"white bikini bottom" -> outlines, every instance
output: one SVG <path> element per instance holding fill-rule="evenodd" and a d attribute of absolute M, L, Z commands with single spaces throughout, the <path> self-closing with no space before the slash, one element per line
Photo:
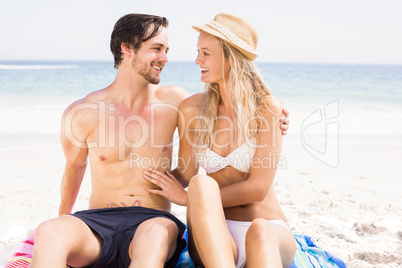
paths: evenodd
<path fill-rule="evenodd" d="M 240 268 L 245 267 L 246 263 L 246 246 L 245 244 L 246 234 L 248 230 L 252 223 L 253 222 L 244 221 L 240 221 L 226 220 L 227 225 L 230 232 L 234 240 L 237 247 L 237 257 L 236 268 Z M 268 222 L 274 223 L 285 227 L 288 228 L 287 224 L 282 220 L 268 220 Z"/>

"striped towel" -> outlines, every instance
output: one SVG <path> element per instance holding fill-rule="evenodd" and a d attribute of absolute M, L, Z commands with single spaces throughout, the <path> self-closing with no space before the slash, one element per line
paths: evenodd
<path fill-rule="evenodd" d="M 321 249 L 314 244 L 311 237 L 299 234 L 293 234 L 296 241 L 296 251 L 294 259 L 292 264 L 290 268 L 346 268 L 345 263 L 340 259 L 333 256 L 327 252 Z M 198 268 L 191 260 L 186 247 L 183 251 L 179 260 L 175 268 Z M 184 234 L 184 239 L 188 240 L 187 228 Z"/>
<path fill-rule="evenodd" d="M 291 268 L 314 268 L 318 267 L 329 268 L 346 268 L 345 263 L 340 259 L 332 255 L 318 247 L 312 241 L 311 237 L 299 234 L 294 234 L 297 244 L 296 252 Z"/>
<path fill-rule="evenodd" d="M 11 268 L 24 267 L 28 268 L 31 262 L 33 246 L 34 244 L 35 235 L 35 231 L 33 231 L 29 238 L 21 243 L 19 247 L 15 253 L 9 258 L 6 264 L 5 268 Z"/>
<path fill-rule="evenodd" d="M 340 259 L 333 256 L 327 252 L 321 249 L 314 244 L 309 236 L 293 234 L 297 242 L 297 247 L 295 256 L 291 268 L 346 268 L 345 263 Z M 5 268 L 28 268 L 31 262 L 33 248 L 35 236 L 35 232 L 34 231 L 27 240 L 23 241 L 18 249 L 8 260 Z M 178 262 L 175 267 L 178 268 L 197 268 L 190 258 L 187 247 L 183 250 Z M 187 229 L 184 234 L 184 239 L 188 239 Z"/>

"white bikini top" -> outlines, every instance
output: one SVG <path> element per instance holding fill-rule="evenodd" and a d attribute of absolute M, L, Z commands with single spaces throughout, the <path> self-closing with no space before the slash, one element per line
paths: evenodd
<path fill-rule="evenodd" d="M 231 166 L 236 169 L 240 171 L 245 173 L 249 172 L 250 168 L 255 152 L 255 138 L 246 142 L 237 148 L 225 157 L 222 156 L 213 151 L 209 148 L 207 148 L 204 154 L 197 154 L 197 161 L 200 166 L 205 169 L 206 173 L 215 173 L 227 167 L 227 166 Z"/>

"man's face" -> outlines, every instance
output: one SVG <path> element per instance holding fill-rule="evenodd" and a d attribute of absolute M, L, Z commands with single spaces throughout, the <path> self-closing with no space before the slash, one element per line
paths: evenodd
<path fill-rule="evenodd" d="M 160 34 L 154 37 L 143 43 L 139 49 L 135 51 L 135 55 L 132 64 L 133 69 L 142 77 L 149 83 L 154 84 L 158 84 L 160 81 L 160 75 L 162 70 L 164 66 L 168 61 L 167 57 L 167 53 L 169 49 L 168 44 L 168 34 L 166 28 L 163 28 Z"/>

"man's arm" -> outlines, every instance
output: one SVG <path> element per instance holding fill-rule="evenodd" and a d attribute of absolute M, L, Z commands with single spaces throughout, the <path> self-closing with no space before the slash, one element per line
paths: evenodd
<path fill-rule="evenodd" d="M 180 139 L 178 159 L 178 163 L 176 169 L 171 172 L 176 178 L 180 182 L 184 188 L 188 187 L 189 182 L 192 177 L 198 173 L 199 168 L 193 148 L 194 144 L 194 130 L 196 126 L 197 104 L 201 102 L 202 94 L 196 94 L 184 100 L 181 104 L 179 109 L 178 120 L 178 130 Z"/>
<path fill-rule="evenodd" d="M 73 150 L 65 149 L 66 162 L 65 169 L 61 184 L 61 201 L 59 209 L 59 216 L 65 214 L 70 214 L 75 203 L 83 178 L 86 169 L 87 163 L 86 161 L 87 157 L 87 153 L 84 149 L 78 150 L 81 152 L 72 152 Z"/>
<path fill-rule="evenodd" d="M 63 115 L 61 130 L 61 144 L 66 160 L 65 169 L 61 184 L 61 201 L 59 209 L 59 215 L 67 214 L 71 213 L 75 202 L 83 179 L 87 164 L 88 152 L 87 144 L 84 142 L 86 138 L 83 134 L 85 132 L 80 124 L 82 118 L 78 112 L 74 112 L 74 107 L 78 107 L 73 105 L 71 107 L 67 108 Z"/>
<path fill-rule="evenodd" d="M 198 172 L 198 168 L 194 164 L 192 157 L 192 148 L 188 142 L 185 138 L 193 134 L 187 134 L 188 130 L 186 127 L 191 111 L 195 107 L 188 104 L 193 97 L 184 89 L 178 86 L 166 86 L 159 89 L 159 94 L 163 100 L 177 107 L 178 109 L 178 116 L 177 118 L 178 130 L 180 141 L 179 148 L 178 165 L 176 169 L 171 172 L 175 179 L 181 183 L 184 188 L 186 188 L 191 177 Z"/>
<path fill-rule="evenodd" d="M 144 179 L 145 179 L 161 188 L 163 190 L 155 189 L 147 189 L 151 193 L 161 195 L 177 205 L 187 205 L 187 193 L 185 190 L 188 186 L 190 179 L 197 174 L 199 168 L 195 158 L 192 145 L 194 138 L 194 130 L 196 122 L 193 117 L 196 115 L 195 107 L 202 95 L 198 94 L 196 96 L 192 96 L 183 101 L 180 105 L 178 116 L 178 128 L 180 141 L 179 150 L 178 163 L 176 169 L 171 172 L 162 173 L 161 171 L 154 169 L 149 170 L 144 172 Z"/>

